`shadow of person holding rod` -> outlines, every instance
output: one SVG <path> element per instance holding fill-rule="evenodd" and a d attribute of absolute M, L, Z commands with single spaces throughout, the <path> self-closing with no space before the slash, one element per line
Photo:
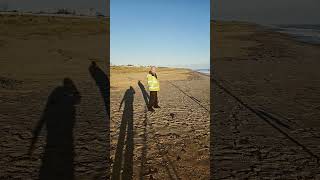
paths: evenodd
<path fill-rule="evenodd" d="M 149 97 L 150 99 L 149 95 L 144 86 L 139 79 L 138 83 L 138 87 L 139 86 L 142 92 L 144 100 L 145 100 L 146 106 L 148 106 L 149 102 Z"/>
<path fill-rule="evenodd" d="M 144 179 L 144 175 L 143 174 L 145 170 L 145 166 L 147 153 L 147 138 L 148 140 L 147 126 L 151 127 L 150 128 L 149 132 L 152 133 L 154 133 L 154 128 L 150 122 L 149 124 L 149 120 L 147 114 L 147 110 L 146 108 L 145 110 L 144 128 L 143 139 L 143 145 L 141 157 L 140 175 L 139 179 Z M 156 146 L 160 154 L 167 163 L 168 161 L 168 165 L 165 166 L 165 168 L 168 174 L 169 178 L 170 179 L 181 179 L 174 164 L 170 159 L 166 153 L 161 149 L 161 146 L 158 138 L 155 138 L 156 144 Z M 147 109 L 147 106 L 148 106 L 150 97 L 145 87 L 141 82 L 139 79 L 138 84 L 139 88 L 140 87 L 146 106 Z M 171 168 L 173 172 L 172 174 L 169 169 L 170 168 Z"/>
<path fill-rule="evenodd" d="M 133 173 L 133 152 L 134 148 L 133 139 L 133 105 L 135 90 L 130 85 L 130 88 L 126 90 L 126 91 L 120 104 L 119 111 L 124 103 L 124 109 L 120 126 L 120 130 L 118 140 L 116 151 L 113 167 L 111 180 L 126 179 L 132 179 Z M 122 168 L 123 170 L 122 175 L 121 172 Z M 122 167 L 122 162 L 124 162 L 123 166 Z M 124 152 L 124 158 L 123 155 L 123 150 Z M 125 150 L 124 148 L 125 145 Z"/>
<path fill-rule="evenodd" d="M 142 180 L 144 179 L 145 168 L 147 160 L 147 151 L 148 147 L 147 143 L 148 137 L 148 132 L 147 128 L 149 121 L 148 123 L 147 108 L 149 101 L 149 95 L 146 90 L 144 86 L 139 79 L 138 83 L 138 87 L 139 86 L 141 91 L 146 105 L 145 108 L 144 116 L 143 127 L 143 132 L 142 139 L 143 137 L 142 145 L 143 143 L 141 154 L 141 159 L 140 170 L 139 179 Z"/>
<path fill-rule="evenodd" d="M 97 65 L 95 61 L 92 61 L 91 66 L 90 64 L 89 70 L 90 74 L 95 81 L 100 91 L 101 95 L 103 99 L 106 110 L 106 112 L 108 116 L 109 119 L 110 117 L 110 82 L 108 77 L 102 69 Z"/>
<path fill-rule="evenodd" d="M 41 118 L 36 125 L 33 131 L 33 135 L 30 148 L 28 153 L 31 155 L 39 135 L 44 125 L 46 126 L 46 144 L 44 153 L 42 159 L 42 163 L 40 168 L 39 177 L 40 180 L 55 180 L 59 179 L 64 180 L 70 180 L 74 179 L 74 167 L 73 163 L 74 155 L 73 134 L 73 130 L 76 119 L 76 109 L 75 105 L 80 103 L 80 94 L 77 89 L 72 80 L 66 77 L 63 81 L 63 86 L 59 86 L 53 90 L 51 94 L 49 95 L 45 109 Z"/>
<path fill-rule="evenodd" d="M 103 100 L 104 106 L 105 107 L 97 107 L 98 109 L 103 108 L 105 109 L 106 116 L 104 119 L 106 120 L 104 121 L 105 127 L 105 145 L 104 143 L 106 149 L 105 150 L 104 154 L 101 154 L 101 158 L 106 159 L 104 166 L 105 166 L 107 176 L 110 176 L 110 148 L 110 84 L 109 75 L 104 72 L 97 64 L 95 61 L 92 61 L 88 69 L 90 74 L 92 78 L 95 82 L 97 87 L 98 87 L 100 94 Z M 110 67 L 105 67 L 108 68 Z"/>

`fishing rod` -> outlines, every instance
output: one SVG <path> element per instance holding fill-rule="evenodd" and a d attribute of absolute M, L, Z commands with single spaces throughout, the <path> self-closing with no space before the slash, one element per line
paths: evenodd
<path fill-rule="evenodd" d="M 185 95 L 195 102 L 204 109 L 208 112 L 210 112 L 206 107 L 201 104 L 201 101 L 196 98 L 195 97 L 188 94 L 184 91 L 178 86 L 169 81 L 168 81 L 170 84 L 176 88 Z"/>

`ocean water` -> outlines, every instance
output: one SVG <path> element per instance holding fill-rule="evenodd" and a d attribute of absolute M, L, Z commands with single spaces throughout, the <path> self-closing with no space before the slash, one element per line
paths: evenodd
<path fill-rule="evenodd" d="M 210 74 L 210 69 L 195 69 L 195 71 L 205 74 L 211 75 Z"/>
<path fill-rule="evenodd" d="M 294 37 L 298 40 L 304 42 L 314 44 L 320 44 L 320 24 L 311 25 L 311 24 L 304 25 L 302 24 L 299 24 L 295 25 L 280 25 L 276 26 L 275 30 L 279 32 L 286 33 Z"/>

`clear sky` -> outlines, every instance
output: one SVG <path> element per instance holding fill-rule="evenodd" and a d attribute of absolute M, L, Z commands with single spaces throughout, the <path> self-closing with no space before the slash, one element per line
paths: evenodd
<path fill-rule="evenodd" d="M 169 65 L 174 66 L 176 65 L 181 66 L 187 65 L 202 66 L 209 65 L 210 49 L 210 0 L 111 0 L 110 4 L 111 34 L 111 64 L 125 64 L 167 66 Z"/>
<path fill-rule="evenodd" d="M 320 0 L 211 0 L 212 11 L 211 11 L 213 19 L 221 20 L 238 20 L 254 22 L 262 24 L 320 24 Z"/>

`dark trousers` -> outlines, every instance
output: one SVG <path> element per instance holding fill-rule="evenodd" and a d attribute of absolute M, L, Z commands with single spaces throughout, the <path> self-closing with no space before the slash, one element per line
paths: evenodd
<path fill-rule="evenodd" d="M 150 97 L 148 107 L 149 109 L 153 107 L 158 106 L 158 102 L 157 91 L 150 91 Z"/>

